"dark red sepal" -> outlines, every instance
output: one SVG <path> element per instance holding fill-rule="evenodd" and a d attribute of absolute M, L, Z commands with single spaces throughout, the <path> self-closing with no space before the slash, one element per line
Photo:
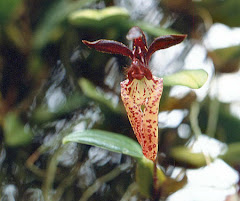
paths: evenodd
<path fill-rule="evenodd" d="M 162 36 L 155 39 L 152 43 L 148 49 L 147 56 L 146 54 L 146 59 L 147 63 L 148 63 L 150 59 L 152 54 L 158 50 L 163 49 L 165 49 L 178 44 L 182 42 L 187 36 L 188 35 L 165 35 L 167 36 Z"/>
<path fill-rule="evenodd" d="M 82 40 L 83 43 L 89 47 L 92 48 L 96 49 L 97 51 L 106 52 L 104 53 L 119 54 L 125 56 L 127 56 L 131 58 L 132 60 L 133 56 L 132 51 L 125 45 L 122 43 L 116 41 L 110 40 L 106 40 L 103 39 L 99 40 L 91 42 L 84 40 Z"/>

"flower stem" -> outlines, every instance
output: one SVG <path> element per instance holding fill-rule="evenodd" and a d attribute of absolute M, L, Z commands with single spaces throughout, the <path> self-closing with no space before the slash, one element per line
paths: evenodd
<path fill-rule="evenodd" d="M 202 133 L 200 127 L 199 128 L 198 117 L 200 109 L 200 104 L 197 102 L 193 102 L 191 106 L 190 115 L 190 121 L 193 132 L 196 138 L 198 138 Z"/>
<path fill-rule="evenodd" d="M 153 164 L 153 199 L 154 201 L 158 201 L 159 200 L 160 192 L 159 186 L 158 183 L 159 185 L 157 174 L 157 160 L 156 158 Z"/>
<path fill-rule="evenodd" d="M 217 126 L 218 119 L 219 107 L 220 103 L 217 98 L 214 98 L 210 100 L 209 113 L 208 123 L 207 125 L 206 134 L 210 137 L 214 137 L 215 135 L 216 130 Z"/>
<path fill-rule="evenodd" d="M 129 164 L 121 164 L 110 172 L 105 175 L 104 175 L 96 180 L 93 185 L 90 186 L 82 195 L 82 196 L 79 201 L 87 201 L 101 186 L 105 183 L 110 181 L 120 175 L 121 173 L 131 167 L 130 166 Z"/>

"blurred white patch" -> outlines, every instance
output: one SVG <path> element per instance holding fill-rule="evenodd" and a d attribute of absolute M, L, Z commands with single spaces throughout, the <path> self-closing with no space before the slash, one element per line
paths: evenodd
<path fill-rule="evenodd" d="M 77 120 L 76 121 L 76 122 L 80 122 L 74 126 L 73 131 L 83 131 L 87 129 L 91 129 L 96 123 L 102 121 L 104 117 L 102 116 L 100 108 L 96 106 L 93 106 L 93 107 L 87 110 L 82 114 L 79 115 Z"/>
<path fill-rule="evenodd" d="M 108 162 L 115 163 L 120 163 L 121 158 L 121 154 L 112 152 L 109 151 L 98 147 L 91 147 L 88 153 L 89 159 L 92 162 L 90 163 L 95 163 L 99 166 L 102 166 L 108 163 Z"/>
<path fill-rule="evenodd" d="M 99 166 L 106 165 L 104 164 L 108 163 L 111 158 L 109 154 L 109 151 L 107 150 L 96 147 L 91 147 L 89 150 L 88 154 L 89 158 L 89 159 L 91 162 L 92 163 L 99 163 Z"/>
<path fill-rule="evenodd" d="M 169 112 L 169 111 L 160 112 L 158 116 L 158 121 L 160 129 L 161 128 L 175 128 L 181 123 L 183 119 L 187 116 L 188 112 L 187 110 L 173 110 Z"/>
<path fill-rule="evenodd" d="M 73 131 L 80 131 L 78 132 L 86 130 L 87 124 L 87 122 L 85 121 L 83 121 L 79 123 L 75 126 L 74 127 Z"/>
<path fill-rule="evenodd" d="M 190 88 L 183 86 L 174 86 L 170 89 L 169 96 L 172 97 L 180 99 L 185 97 L 191 90 Z"/>
<path fill-rule="evenodd" d="M 178 128 L 178 136 L 181 138 L 186 139 L 190 137 L 191 133 L 191 129 L 189 125 L 187 124 L 183 124 L 185 123 L 181 124 L 180 125 Z"/>
<path fill-rule="evenodd" d="M 178 67 L 182 68 L 183 65 L 181 65 L 181 58 L 180 58 L 179 57 L 184 49 L 185 45 L 184 43 L 181 43 L 177 45 L 176 46 L 165 49 L 160 50 L 155 52 L 152 56 L 150 65 L 152 70 L 153 75 L 155 75 L 159 77 L 162 77 L 160 76 L 171 74 L 175 72 L 180 68 Z M 176 58 L 179 58 L 179 59 L 180 60 L 176 60 Z M 179 65 L 180 63 L 180 67 Z"/>
<path fill-rule="evenodd" d="M 82 189 L 84 189 L 92 184 L 93 184 L 93 183 L 96 179 L 96 174 L 93 167 L 92 163 L 89 160 L 87 161 L 82 165 L 81 166 L 81 167 L 78 173 L 78 180 L 79 178 L 77 186 Z"/>
<path fill-rule="evenodd" d="M 214 81 L 211 89 L 210 94 L 212 97 L 216 97 L 220 100 L 219 101 L 226 103 L 235 102 L 239 102 L 240 100 L 240 88 L 239 90 L 240 82 L 240 71 L 239 71 L 235 73 L 223 74 L 218 76 Z"/>
<path fill-rule="evenodd" d="M 51 112 L 55 112 L 59 107 L 60 106 L 66 102 L 66 97 L 64 93 L 62 91 L 61 87 L 59 87 L 55 88 L 54 84 L 52 87 L 50 87 L 46 93 L 46 97 L 49 111 Z"/>
<path fill-rule="evenodd" d="M 131 18 L 134 19 L 140 19 L 145 17 L 145 18 L 151 13 L 153 18 L 153 15 L 156 15 L 155 13 L 159 14 L 159 9 L 157 5 L 157 1 L 153 0 L 115 0 L 115 4 L 125 8 L 131 13 Z M 147 19 L 151 21 L 151 25 L 154 21 L 148 18 Z M 154 19 L 158 19 L 157 16 L 155 16 Z"/>
<path fill-rule="evenodd" d="M 17 200 L 18 192 L 18 190 L 16 186 L 12 184 L 8 184 L 8 185 L 3 186 L 2 191 L 1 201 L 13 201 Z"/>
<path fill-rule="evenodd" d="M 220 142 L 220 141 L 210 137 L 206 135 L 200 135 L 196 140 L 194 136 L 190 141 L 189 140 L 188 146 L 191 147 L 192 152 L 197 153 L 204 153 L 204 154 L 213 158 L 215 158 L 219 155 L 223 153 L 227 150 L 227 145 L 224 143 Z"/>
<path fill-rule="evenodd" d="M 188 181 L 187 185 L 183 188 L 170 196 L 166 201 L 181 201 L 179 200 L 188 201 L 225 201 L 226 197 L 235 193 L 237 190 L 235 186 L 239 180 L 238 173 L 227 164 L 223 161 L 217 158 L 214 162 L 207 166 L 194 170 L 187 170 L 186 173 Z"/>
<path fill-rule="evenodd" d="M 73 165 L 77 162 L 78 158 L 78 150 L 79 152 L 77 145 L 77 143 L 69 143 L 64 146 L 64 150 L 61 154 L 60 156 L 59 154 L 58 160 L 59 164 L 63 166 L 68 167 Z"/>
<path fill-rule="evenodd" d="M 212 50 L 215 49 L 228 47 L 238 45 L 240 45 L 240 28 L 231 28 L 223 24 L 217 23 L 213 25 L 212 25 L 206 36 L 204 40 L 204 44 L 207 48 L 208 49 Z"/>
<path fill-rule="evenodd" d="M 110 58 L 105 67 L 105 73 L 104 84 L 108 86 L 110 89 L 114 89 L 116 92 L 120 93 L 120 87 L 119 83 L 121 82 L 122 78 L 122 76 L 120 76 L 120 73 L 118 69 L 119 69 L 119 65 L 116 58 L 115 57 L 111 57 L 113 58 Z"/>

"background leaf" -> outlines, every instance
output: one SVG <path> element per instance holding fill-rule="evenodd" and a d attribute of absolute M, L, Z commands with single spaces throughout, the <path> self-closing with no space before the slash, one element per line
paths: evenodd
<path fill-rule="evenodd" d="M 171 75 L 165 76 L 163 80 L 165 86 L 168 86 L 181 85 L 189 87 L 195 89 L 201 88 L 207 80 L 208 76 L 207 72 L 203 70 L 199 69 L 200 70 L 184 70 Z"/>
<path fill-rule="evenodd" d="M 90 145 L 96 146 L 107 150 L 124 154 L 131 156 L 135 158 L 142 158 L 143 156 L 141 148 L 139 144 L 135 141 L 127 137 L 120 134 L 115 133 L 106 131 L 91 129 L 93 130 L 87 130 L 80 132 L 74 132 L 70 134 L 63 139 L 63 143 L 71 142 L 75 142 Z"/>
<path fill-rule="evenodd" d="M 235 165 L 239 163 L 240 161 L 240 142 L 234 142 L 236 143 L 232 143 L 228 145 L 228 148 L 225 154 L 219 157 L 221 158 L 228 163 L 232 165 Z"/>
<path fill-rule="evenodd" d="M 103 107 L 107 108 L 107 110 L 110 110 L 114 112 L 121 113 L 122 109 L 120 106 L 121 105 L 114 106 L 114 105 L 110 99 L 108 99 L 101 93 L 96 90 L 96 86 L 88 80 L 84 78 L 80 78 L 78 82 L 80 87 L 85 95 L 90 98 L 94 100 L 100 104 Z"/>
<path fill-rule="evenodd" d="M 213 51 L 208 52 L 208 56 L 213 60 L 214 66 L 217 72 L 226 73 L 230 73 L 235 72 L 239 70 L 240 58 L 240 47 L 238 44 L 237 46 L 233 46 L 225 48 L 222 48 L 216 49 Z"/>
<path fill-rule="evenodd" d="M 103 27 L 116 26 L 123 28 L 127 32 L 130 28 L 134 26 L 138 26 L 145 32 L 155 37 L 162 35 L 174 34 L 178 34 L 180 33 L 172 29 L 160 28 L 162 27 L 158 26 L 152 25 L 143 21 L 131 21 L 130 16 L 127 10 L 123 8 L 119 7 L 108 7 L 106 8 L 101 10 L 91 9 L 86 9 L 73 12 L 68 17 L 70 24 L 80 27 L 102 28 Z"/>
<path fill-rule="evenodd" d="M 201 0 L 203 1 L 198 1 L 194 2 L 195 5 L 200 7 L 201 6 L 208 10 L 214 22 L 224 23 L 225 24 L 233 27 L 240 26 L 239 17 L 240 19 L 240 1 L 236 0 L 229 0 L 225 1 L 217 0 Z"/>
<path fill-rule="evenodd" d="M 87 9 L 76 11 L 70 14 L 69 17 L 69 22 L 74 25 L 79 26 L 97 27 L 101 26 L 102 27 L 111 24 L 115 24 L 117 21 L 120 22 L 129 18 L 129 14 L 127 10 L 123 8 L 117 7 L 109 7 L 101 10 L 91 9 Z"/>
<path fill-rule="evenodd" d="M 12 14 L 13 12 L 16 8 L 21 2 L 21 0 L 10 0 L 4 1 L 6 0 L 1 0 L 0 3 L 0 24 L 2 24 L 6 23 L 9 18 Z"/>
<path fill-rule="evenodd" d="M 187 164 L 196 167 L 201 167 L 206 165 L 206 161 L 203 153 L 194 153 L 190 148 L 182 146 L 178 146 L 171 149 L 171 151 L 170 155 L 177 161 L 181 163 Z"/>
<path fill-rule="evenodd" d="M 153 190 L 153 168 L 154 166 L 153 161 L 150 160 L 145 157 L 142 157 L 142 159 L 138 161 L 138 162 L 136 170 L 136 181 L 138 184 L 139 190 L 141 193 L 143 195 L 150 198 Z M 157 184 L 159 188 L 167 178 L 159 167 L 157 167 L 157 173 L 158 182 Z"/>
<path fill-rule="evenodd" d="M 138 26 L 145 32 L 155 37 L 158 37 L 164 35 L 175 34 L 179 34 L 179 32 L 169 28 L 168 29 L 164 28 L 163 28 L 159 26 L 152 25 L 143 21 L 138 21 L 133 23 L 129 26 L 129 30 L 132 26 Z"/>
<path fill-rule="evenodd" d="M 25 145 L 29 143 L 31 141 L 32 137 L 32 133 L 29 127 L 25 126 L 21 121 L 19 117 L 18 117 L 16 113 L 11 112 L 7 114 L 4 120 L 4 128 L 3 126 L 4 131 L 5 143 L 9 146 L 13 146 L 11 147 Z"/>
<path fill-rule="evenodd" d="M 65 0 L 60 0 L 62 1 L 57 1 L 57 3 L 52 6 L 46 13 L 44 18 L 37 28 L 35 33 L 34 36 L 34 40 L 33 47 L 36 49 L 41 49 L 48 41 L 54 34 L 54 30 L 55 32 L 62 21 L 63 22 L 71 12 L 72 12 L 83 7 L 84 6 L 88 3 L 89 4 L 95 1 L 96 0 L 88 0 L 74 1 L 71 3 Z M 58 36 L 59 34 L 59 30 L 56 32 Z"/>

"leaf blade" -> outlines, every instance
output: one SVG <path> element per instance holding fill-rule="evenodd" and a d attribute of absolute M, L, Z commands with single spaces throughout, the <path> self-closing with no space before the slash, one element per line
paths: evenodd
<path fill-rule="evenodd" d="M 60 0 L 53 4 L 53 6 L 49 8 L 46 12 L 44 17 L 43 18 L 37 26 L 36 30 L 33 36 L 33 49 L 37 50 L 41 50 L 52 38 L 57 37 L 54 35 L 58 35 L 58 37 L 62 34 L 59 28 L 62 22 L 67 19 L 68 15 L 74 11 L 83 8 L 86 4 L 90 4 L 96 1 L 94 0 L 86 0 L 70 2 L 64 0 Z"/>
<path fill-rule="evenodd" d="M 31 141 L 33 136 L 33 134 L 30 128 L 25 124 L 22 121 L 16 112 L 10 112 L 5 116 L 3 124 L 4 138 L 6 145 L 10 147 L 15 147 L 27 145 L 32 142 Z"/>
<path fill-rule="evenodd" d="M 115 133 L 101 130 L 93 129 L 89 130 L 87 130 L 80 132 L 74 132 L 63 138 L 63 144 L 70 142 L 75 142 L 90 145 L 99 147 L 111 151 L 128 155 L 138 159 L 143 157 L 142 151 L 140 146 L 138 143 L 131 139 L 127 137 L 120 134 Z"/>
<path fill-rule="evenodd" d="M 164 86 L 169 86 L 180 85 L 189 87 L 194 89 L 198 89 L 202 87 L 205 83 L 207 81 L 208 75 L 206 71 L 201 69 L 197 69 L 199 70 L 184 70 L 171 75 L 165 76 L 163 80 L 164 84 Z"/>
<path fill-rule="evenodd" d="M 69 23 L 75 26 L 82 27 L 82 26 L 87 27 L 103 27 L 108 24 L 114 24 L 117 22 L 124 22 L 129 18 L 129 14 L 127 10 L 123 8 L 115 6 L 111 6 L 106 8 L 98 10 L 94 9 L 88 9 L 78 10 L 74 12 L 71 13 L 68 17 Z"/>

